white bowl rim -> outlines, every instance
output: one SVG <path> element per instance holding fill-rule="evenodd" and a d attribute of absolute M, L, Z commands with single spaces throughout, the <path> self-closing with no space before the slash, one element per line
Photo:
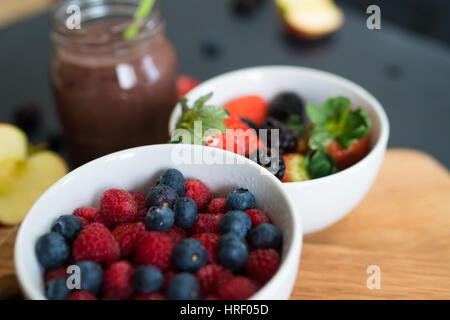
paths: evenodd
<path fill-rule="evenodd" d="M 105 162 L 112 158 L 119 157 L 131 152 L 135 153 L 142 152 L 146 152 L 150 149 L 164 149 L 170 146 L 181 146 L 173 144 L 160 144 L 156 145 L 151 145 L 143 146 L 127 149 L 106 155 L 97 159 L 91 161 L 70 172 L 60 179 L 42 194 L 32 207 L 21 224 L 15 241 L 14 254 L 14 260 L 16 275 L 20 286 L 27 298 L 34 299 L 39 299 L 43 298 L 42 292 L 39 288 L 32 286 L 28 280 L 29 276 L 26 270 L 26 266 L 22 260 L 23 244 L 26 240 L 25 229 L 29 215 L 43 198 L 50 197 L 60 186 L 64 184 L 80 171 L 84 170 L 83 168 L 95 166 L 101 162 Z M 281 280 L 283 274 L 288 273 L 290 264 L 295 263 L 297 256 L 300 257 L 303 243 L 303 229 L 300 215 L 296 214 L 294 205 L 281 186 L 281 182 L 273 175 L 264 175 L 270 178 L 277 187 L 289 210 L 292 221 L 292 240 L 288 244 L 289 248 L 285 257 L 283 257 L 279 268 L 274 276 L 249 299 L 251 300 L 263 298 L 270 291 L 274 283 Z M 221 149 L 215 149 L 237 157 L 241 157 L 240 161 L 244 161 L 246 165 L 252 166 L 262 173 L 265 169 L 248 159 L 240 155 Z M 212 148 L 199 145 L 186 145 L 186 147 L 193 148 Z M 297 247 L 299 252 L 295 251 Z"/>
<path fill-rule="evenodd" d="M 324 177 L 304 181 L 292 182 L 282 182 L 287 185 L 300 184 L 306 186 L 320 183 L 331 178 L 339 178 L 341 175 L 350 174 L 361 166 L 368 162 L 384 149 L 387 144 L 390 128 L 388 118 L 384 109 L 381 104 L 374 96 L 361 86 L 350 80 L 338 75 L 325 71 L 317 69 L 298 66 L 282 65 L 268 65 L 266 66 L 256 66 L 244 68 L 227 72 L 211 78 L 205 81 L 190 91 L 187 95 L 188 100 L 197 90 L 201 90 L 205 87 L 209 86 L 211 82 L 221 81 L 224 78 L 235 76 L 245 72 L 261 72 L 278 70 L 281 71 L 295 71 L 300 72 L 312 77 L 327 79 L 327 81 L 338 83 L 362 97 L 368 102 L 369 107 L 373 109 L 380 122 L 380 134 L 375 144 L 366 156 L 355 164 L 345 169 Z M 169 136 L 171 133 L 171 128 L 176 127 L 175 110 L 181 107 L 179 102 L 172 111 L 169 121 Z"/>

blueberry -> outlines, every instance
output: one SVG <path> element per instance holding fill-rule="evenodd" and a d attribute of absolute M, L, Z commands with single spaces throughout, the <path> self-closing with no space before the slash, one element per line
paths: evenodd
<path fill-rule="evenodd" d="M 244 211 L 250 209 L 252 209 L 256 207 L 256 201 L 254 196 L 251 192 L 246 189 L 242 188 L 239 188 L 229 193 L 226 204 L 228 209 L 231 210 L 240 210 Z"/>
<path fill-rule="evenodd" d="M 176 200 L 175 205 L 174 203 L 175 222 L 178 226 L 182 228 L 186 228 L 190 227 L 195 223 L 197 218 L 198 208 L 196 202 L 190 198 L 184 197 Z"/>
<path fill-rule="evenodd" d="M 158 184 L 160 184 L 165 185 L 175 190 L 180 197 L 183 197 L 185 194 L 185 180 L 183 175 L 179 170 L 175 169 L 168 169 L 162 173 L 159 179 Z"/>
<path fill-rule="evenodd" d="M 35 248 L 36 255 L 39 262 L 45 269 L 55 269 L 60 267 L 64 265 L 68 258 L 70 254 L 70 248 L 65 239 L 65 238 L 58 233 L 54 232 L 50 232 L 40 237 L 37 242 Z"/>
<path fill-rule="evenodd" d="M 170 283 L 168 287 L 167 295 L 168 299 L 173 300 L 196 300 L 200 298 L 200 287 L 198 282 L 196 278 L 192 274 L 184 272 L 174 277 Z"/>
<path fill-rule="evenodd" d="M 220 220 L 219 225 L 219 229 L 221 234 L 226 234 L 224 233 L 232 232 L 243 238 L 246 237 L 247 233 L 251 229 L 252 223 L 250 217 L 243 211 L 239 211 L 230 211 L 224 215 L 224 217 Z"/>
<path fill-rule="evenodd" d="M 280 249 L 282 242 L 282 234 L 278 228 L 271 224 L 266 223 L 262 223 L 253 229 L 250 233 L 250 242 L 253 248 L 267 248 Z"/>
<path fill-rule="evenodd" d="M 174 263 L 177 268 L 183 271 L 194 272 L 204 266 L 206 262 L 206 251 L 203 245 L 199 240 L 193 239 L 188 238 L 180 241 L 175 246 L 172 253 L 172 259 Z"/>
<path fill-rule="evenodd" d="M 162 285 L 163 281 L 163 276 L 160 270 L 155 267 L 150 265 L 142 266 L 137 267 L 133 275 L 132 280 L 133 285 L 135 289 L 139 292 L 143 293 L 147 293 L 159 290 Z"/>
<path fill-rule="evenodd" d="M 103 271 L 102 267 L 98 264 L 90 261 L 82 261 L 77 263 L 77 265 L 80 269 L 81 283 L 81 289 L 88 291 L 96 295 L 100 290 L 102 284 L 103 276 Z"/>
<path fill-rule="evenodd" d="M 51 281 L 47 284 L 46 294 L 48 299 L 51 300 L 64 300 L 68 297 L 70 293 L 70 289 L 67 286 L 66 279 L 60 278 L 58 278 Z"/>
<path fill-rule="evenodd" d="M 170 187 L 162 184 L 149 188 L 146 198 L 146 204 L 148 208 L 155 206 L 160 207 L 166 205 L 172 208 L 174 203 L 178 197 L 178 195 L 176 191 Z"/>
<path fill-rule="evenodd" d="M 218 252 L 220 263 L 225 267 L 233 271 L 241 269 L 244 267 L 248 257 L 248 250 L 247 246 L 244 242 L 240 237 L 233 233 L 228 233 L 221 237 L 218 247 Z"/>
<path fill-rule="evenodd" d="M 152 207 L 149 209 L 145 218 L 145 224 L 149 230 L 153 230 L 161 232 L 167 231 L 173 225 L 174 221 L 174 212 L 170 208 L 166 206 L 160 207 Z"/>
<path fill-rule="evenodd" d="M 74 241 L 83 228 L 83 225 L 81 221 L 77 216 L 71 215 L 61 215 L 56 221 L 53 225 L 51 231 L 56 232 L 60 234 L 70 243 Z"/>
<path fill-rule="evenodd" d="M 299 97 L 296 93 L 290 92 L 282 92 L 275 97 L 269 104 L 269 116 L 270 116 L 284 123 L 293 115 L 297 115 L 297 116 L 301 123 L 305 123 L 305 104 L 301 97 Z"/>

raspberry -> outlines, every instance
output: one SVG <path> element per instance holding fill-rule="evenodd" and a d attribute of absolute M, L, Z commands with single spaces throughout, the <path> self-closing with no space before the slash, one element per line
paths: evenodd
<path fill-rule="evenodd" d="M 201 241 L 206 250 L 207 254 L 207 259 L 206 264 L 218 263 L 217 245 L 218 245 L 220 238 L 218 234 L 212 233 L 199 233 L 201 234 L 196 234 L 191 237 L 200 241 Z"/>
<path fill-rule="evenodd" d="M 106 270 L 104 274 L 102 290 L 105 298 L 111 299 L 127 299 L 133 294 L 132 277 L 135 268 L 127 261 L 120 261 L 110 265 Z"/>
<path fill-rule="evenodd" d="M 176 244 L 187 237 L 187 233 L 186 230 L 179 227 L 175 225 L 174 224 L 171 228 L 166 231 L 166 233 L 171 239 L 174 245 Z"/>
<path fill-rule="evenodd" d="M 113 227 L 122 223 L 129 222 L 133 222 L 136 218 L 137 214 L 137 210 L 136 203 L 132 195 L 127 192 L 123 190 L 111 189 L 104 192 L 101 199 L 100 204 L 100 214 L 103 220 L 108 227 Z"/>
<path fill-rule="evenodd" d="M 208 207 L 208 213 L 224 214 L 228 211 L 226 205 L 226 198 L 214 198 L 210 203 Z"/>
<path fill-rule="evenodd" d="M 67 300 L 97 300 L 96 296 L 89 292 L 84 290 L 79 290 L 81 291 L 76 291 L 72 293 L 68 296 Z"/>
<path fill-rule="evenodd" d="M 162 293 L 158 292 L 152 292 L 148 293 L 141 293 L 134 296 L 134 300 L 166 300 L 165 296 Z"/>
<path fill-rule="evenodd" d="M 277 272 L 280 264 L 280 257 L 277 251 L 273 249 L 258 249 L 250 253 L 245 268 L 247 275 L 256 280 L 261 282 L 265 282 L 271 279 L 273 275 Z"/>
<path fill-rule="evenodd" d="M 256 209 L 248 209 L 250 210 L 246 210 L 246 212 L 250 218 L 254 227 L 256 227 L 262 223 L 271 223 L 270 219 L 260 210 Z"/>
<path fill-rule="evenodd" d="M 132 191 L 134 192 L 130 192 L 135 201 L 137 209 L 136 221 L 144 221 L 145 218 L 148 210 L 146 206 L 146 199 L 145 201 L 146 195 L 142 192 L 136 192 Z"/>
<path fill-rule="evenodd" d="M 81 207 L 83 208 L 79 208 L 74 211 L 73 214 L 81 219 L 82 218 L 86 219 L 89 223 L 95 222 L 95 217 L 98 211 L 96 208 L 90 207 Z"/>
<path fill-rule="evenodd" d="M 195 275 L 200 285 L 202 295 L 205 296 L 215 293 L 218 287 L 225 282 L 231 279 L 234 275 L 230 271 L 221 266 L 217 264 L 211 264 L 203 267 L 197 271 Z"/>
<path fill-rule="evenodd" d="M 66 279 L 68 276 L 67 272 L 66 274 L 66 269 L 63 267 L 60 268 L 51 270 L 47 272 L 46 272 L 45 276 L 45 280 L 44 280 L 46 284 L 55 279 L 60 278 Z"/>
<path fill-rule="evenodd" d="M 199 180 L 192 179 L 190 180 L 186 180 L 185 184 L 186 192 L 185 196 L 193 199 L 196 203 L 199 211 L 200 211 L 206 208 L 212 197 L 211 191 L 209 189 L 204 183 Z"/>
<path fill-rule="evenodd" d="M 74 243 L 72 250 L 74 259 L 76 262 L 86 260 L 106 265 L 118 260 L 120 257 L 120 251 L 119 246 L 113 235 L 104 225 L 97 223 L 93 223 L 83 229 Z"/>
<path fill-rule="evenodd" d="M 206 233 L 219 233 L 219 223 L 222 218 L 225 215 L 221 214 L 198 214 L 198 215 L 197 219 L 195 223 L 189 230 L 191 234 Z"/>
<path fill-rule="evenodd" d="M 145 232 L 146 230 L 145 225 L 141 222 L 136 223 L 125 223 L 118 226 L 114 229 L 113 234 L 117 242 L 118 242 L 121 254 L 124 257 L 128 257 L 133 253 L 137 243 Z"/>
<path fill-rule="evenodd" d="M 251 280 L 246 277 L 239 276 L 231 279 L 222 284 L 219 288 L 217 292 L 218 296 L 222 299 L 227 300 L 245 300 L 249 298 L 257 291 L 257 287 Z"/>
<path fill-rule="evenodd" d="M 161 270 L 165 270 L 170 266 L 171 260 L 171 256 L 173 247 L 173 243 L 171 239 L 168 235 L 153 231 L 145 234 L 139 242 L 136 247 L 134 255 L 134 262 L 138 265 L 144 265 L 149 264 L 155 266 Z"/>
<path fill-rule="evenodd" d="M 91 223 L 86 219 L 82 217 L 78 217 L 82 223 L 83 227 L 85 227 Z"/>

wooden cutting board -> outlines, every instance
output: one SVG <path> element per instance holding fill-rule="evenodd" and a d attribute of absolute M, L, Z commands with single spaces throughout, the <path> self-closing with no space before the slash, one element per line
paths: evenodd
<path fill-rule="evenodd" d="M 392 149 L 387 152 L 386 157 L 378 177 L 369 193 L 356 209 L 338 223 L 327 229 L 305 237 L 300 268 L 291 299 L 450 299 L 450 176 L 448 170 L 426 154 L 410 150 Z M 14 274 L 13 261 L 13 246 L 17 228 L 4 228 L 0 229 L 0 298 L 21 297 Z M 379 289 L 369 289 L 367 283 L 369 266 L 376 266 L 379 271 Z"/>

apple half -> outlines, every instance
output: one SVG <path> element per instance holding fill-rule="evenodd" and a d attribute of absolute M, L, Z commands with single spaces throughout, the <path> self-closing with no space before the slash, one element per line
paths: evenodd
<path fill-rule="evenodd" d="M 334 32 L 340 28 L 344 21 L 344 14 L 332 0 L 276 0 L 276 3 L 287 30 L 292 34 L 301 38 L 308 39 L 316 39 L 324 37 L 329 34 Z"/>

